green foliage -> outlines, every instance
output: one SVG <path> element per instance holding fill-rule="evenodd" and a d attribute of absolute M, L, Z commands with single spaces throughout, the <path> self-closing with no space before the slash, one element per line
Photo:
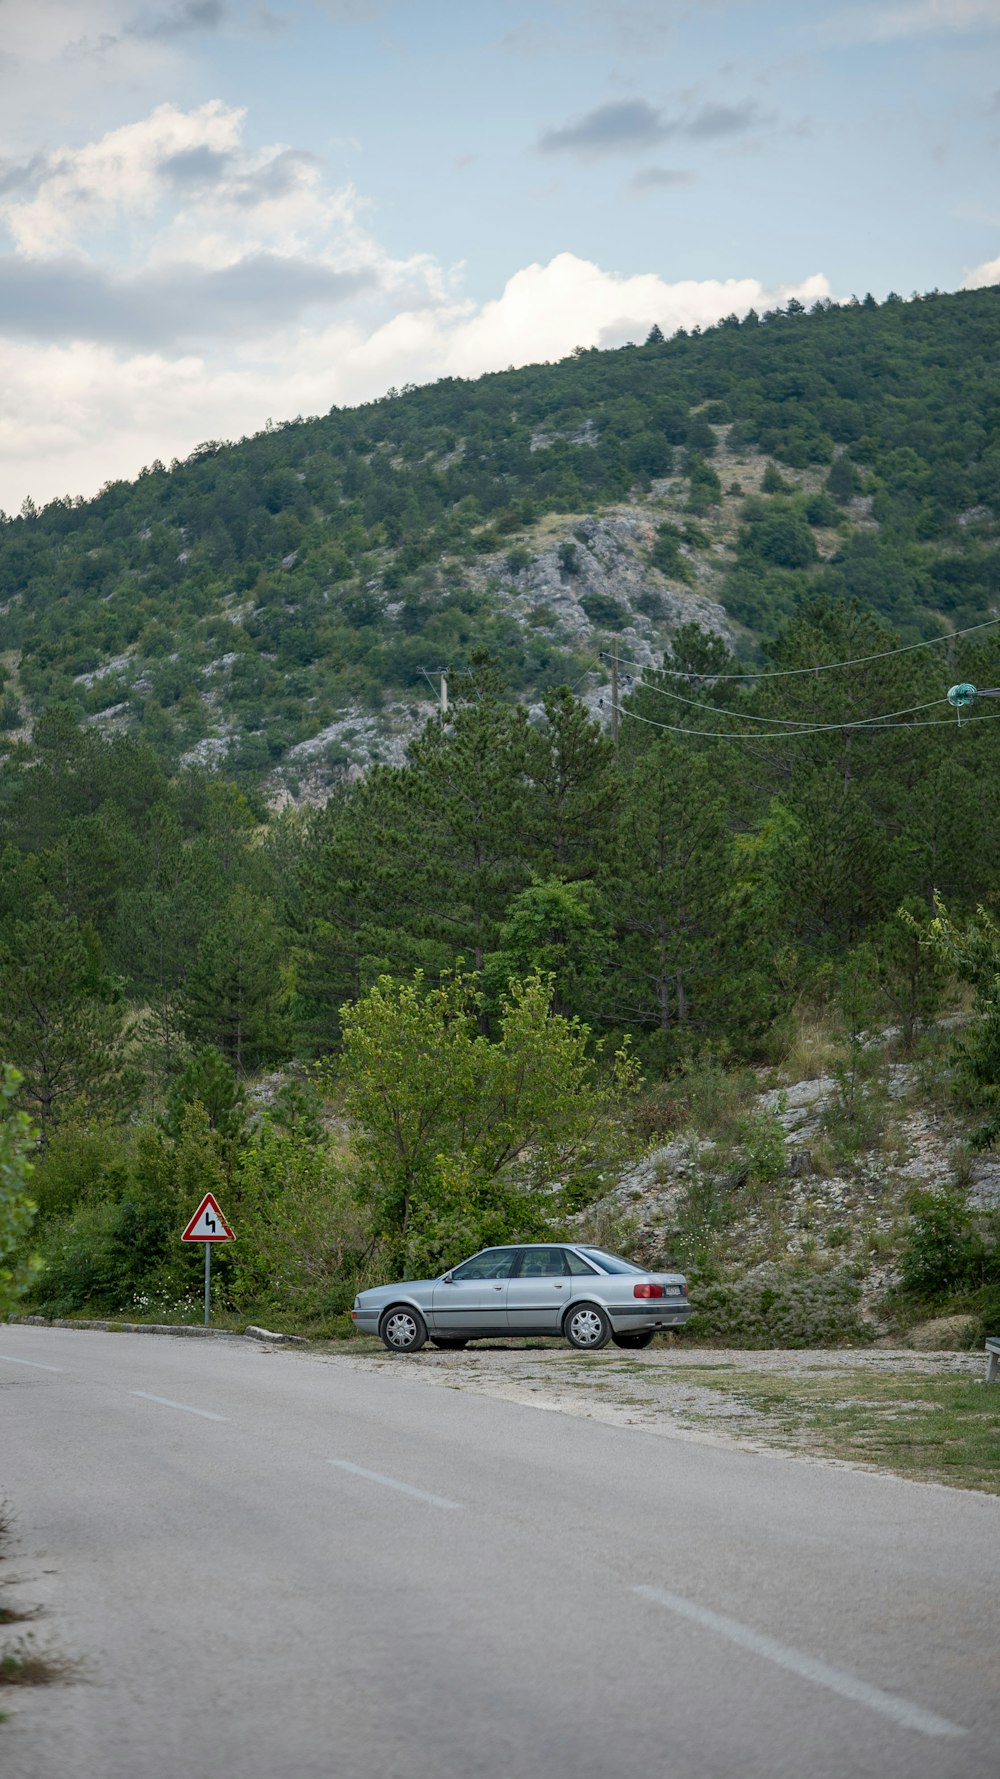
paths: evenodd
<path fill-rule="evenodd" d="M 724 1283 L 701 1282 L 697 1287 L 689 1327 L 692 1336 L 727 1347 L 778 1348 L 862 1344 L 871 1334 L 858 1317 L 859 1285 L 852 1274 L 845 1271 L 811 1275 L 783 1274 L 774 1268 L 761 1268 L 745 1279 Z"/>
<path fill-rule="evenodd" d="M 23 918 L 12 919 L 0 941 L 0 982 L 4 986 L 0 1007 L 0 1051 L 12 1058 L 20 1072 L 20 1093 L 39 1120 L 43 1149 L 54 1126 L 69 1108 L 98 1110 L 129 1095 L 130 1078 L 125 1049 L 127 1013 L 101 971 L 101 945 L 93 928 L 63 914 L 53 896 L 43 890 Z"/>
<path fill-rule="evenodd" d="M 637 1090 L 638 1072 L 626 1049 L 618 1051 L 605 1077 L 590 1054 L 587 1027 L 552 1012 L 552 983 L 539 976 L 512 983 L 503 999 L 494 1042 L 480 1030 L 481 999 L 476 978 L 454 977 L 428 988 L 419 975 L 409 984 L 382 978 L 359 1003 L 343 1010 L 344 1045 L 341 1066 L 345 1110 L 354 1121 L 362 1187 L 374 1208 L 375 1228 L 411 1255 L 435 1256 L 445 1248 L 537 1234 L 547 1227 L 552 1189 L 570 1179 L 599 1181 L 615 1141 L 612 1119 Z"/>
<path fill-rule="evenodd" d="M 958 1292 L 981 1283 L 986 1251 L 967 1204 L 958 1192 L 944 1193 L 918 1192 L 913 1195 L 907 1237 L 902 1260 L 902 1287 L 920 1301 L 932 1305 Z"/>
<path fill-rule="evenodd" d="M 973 1134 L 973 1146 L 983 1149 L 992 1147 L 1000 1137 L 1000 927 L 983 906 L 965 922 L 953 918 L 941 899 L 935 899 L 936 914 L 927 929 L 927 943 L 937 955 L 949 963 L 959 978 L 973 986 L 976 995 L 972 1018 L 954 1047 L 957 1076 L 969 1104 L 987 1114 L 986 1122 Z"/>
<path fill-rule="evenodd" d="M 672 522 L 666 521 L 657 528 L 656 540 L 650 555 L 650 562 L 669 578 L 678 579 L 690 584 L 694 577 L 690 562 L 681 554 L 680 546 L 685 534 Z"/>
<path fill-rule="evenodd" d="M 737 1124 L 738 1141 L 752 1182 L 764 1184 L 772 1184 L 783 1177 L 787 1169 L 786 1134 L 777 1113 L 764 1111 L 744 1116 Z"/>
<path fill-rule="evenodd" d="M 21 1083 L 17 1071 L 6 1064 L 0 1076 L 0 1315 L 8 1313 L 26 1290 L 38 1269 L 38 1262 L 27 1246 L 37 1206 L 28 1189 L 33 1167 L 31 1158 L 38 1135 L 26 1114 L 16 1109 L 14 1103 Z"/>
<path fill-rule="evenodd" d="M 187 977 L 181 1004 L 181 1021 L 190 1040 L 215 1047 L 238 1074 L 254 1069 L 283 1055 L 287 1040 L 285 1017 L 289 990 L 283 974 L 283 940 L 271 906 L 261 902 L 248 890 L 240 887 L 228 898 L 217 923 L 206 932 Z"/>
<path fill-rule="evenodd" d="M 482 983 L 490 1006 L 497 1006 L 516 980 L 539 975 L 549 978 L 553 986 L 553 1009 L 556 1013 L 586 1016 L 599 1004 L 610 948 L 609 920 L 591 885 L 566 883 L 555 877 L 533 884 L 512 899 L 507 917 L 499 929 L 499 948 L 485 957 Z"/>
<path fill-rule="evenodd" d="M 57 500 L 0 526 L 0 594 L 11 647 L 20 652 L 18 696 L 35 719 L 62 700 L 89 717 L 116 705 L 168 770 L 218 722 L 213 700 L 244 735 L 233 765 L 251 779 L 352 702 L 415 690 L 427 658 L 454 659 L 502 643 L 515 690 L 527 692 L 534 674 L 524 642 L 471 586 L 467 565 L 546 513 L 594 513 L 672 470 L 675 447 L 683 447 L 691 512 L 711 510 L 721 493 L 711 461 L 718 425 L 729 424 L 729 448 L 767 453 L 777 502 L 787 484 L 776 465 L 827 466 L 828 497 L 845 513 L 863 478 L 892 571 L 872 583 L 875 609 L 923 635 L 935 630 L 938 613 L 985 616 L 997 587 L 997 553 L 986 534 L 958 518 L 995 498 L 996 291 L 982 290 L 883 304 L 821 304 L 809 316 L 778 310 L 637 348 L 588 352 L 475 380 L 446 379 L 349 410 L 277 426 L 235 446 L 206 445 L 169 469 L 154 463 L 132 483 L 112 483 L 92 502 Z M 737 565 L 725 597 L 729 608 L 769 634 L 796 597 L 779 579 L 761 588 L 759 565 L 829 577 L 788 529 L 763 541 L 780 555 Z M 19 721 L 18 699 L 5 687 L 0 721 Z"/>

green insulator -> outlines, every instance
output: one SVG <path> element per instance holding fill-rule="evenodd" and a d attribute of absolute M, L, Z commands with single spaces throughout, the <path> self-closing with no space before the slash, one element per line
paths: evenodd
<path fill-rule="evenodd" d="M 970 682 L 961 682 L 949 688 L 947 698 L 950 704 L 957 709 L 961 709 L 971 704 L 977 696 L 977 687 Z"/>

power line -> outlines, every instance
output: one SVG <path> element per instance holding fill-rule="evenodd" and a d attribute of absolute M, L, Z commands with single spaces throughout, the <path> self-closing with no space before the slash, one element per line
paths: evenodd
<path fill-rule="evenodd" d="M 703 738 L 736 740 L 789 739 L 800 736 L 867 728 L 873 732 L 886 732 L 891 729 L 910 730 L 920 727 L 937 726 L 956 727 L 948 718 L 924 720 L 914 723 L 896 723 L 877 718 L 871 718 L 858 721 L 825 724 L 797 730 L 776 730 L 751 732 L 725 731 L 712 731 L 661 723 L 640 715 L 626 706 L 621 706 L 620 715 L 664 731 Z M 1000 711 L 984 717 L 968 719 L 961 727 L 966 729 L 977 723 L 1000 719 Z"/>
<path fill-rule="evenodd" d="M 1000 616 L 983 622 L 916 643 L 848 660 L 792 669 L 774 670 L 759 670 L 744 674 L 715 674 L 708 670 L 685 670 L 658 668 L 654 670 L 672 678 L 709 680 L 713 682 L 732 681 L 756 681 L 781 677 L 796 677 L 821 673 L 862 665 L 951 641 L 997 625 L 1000 621 Z M 650 671 L 647 664 L 621 658 L 619 664 L 636 667 L 641 671 Z"/>
<path fill-rule="evenodd" d="M 717 716 L 724 714 L 748 722 L 778 724 L 790 727 L 796 726 L 800 729 L 814 728 L 863 726 L 866 722 L 879 722 L 891 718 L 909 715 L 935 706 L 948 700 L 938 698 L 910 707 L 867 719 L 852 720 L 832 725 L 822 724 L 808 724 L 801 718 L 783 718 L 779 716 L 759 715 L 750 712 L 736 711 L 723 707 L 706 706 L 702 700 L 691 699 L 646 680 L 641 682 L 642 689 L 656 693 L 689 706 L 703 710 Z"/>

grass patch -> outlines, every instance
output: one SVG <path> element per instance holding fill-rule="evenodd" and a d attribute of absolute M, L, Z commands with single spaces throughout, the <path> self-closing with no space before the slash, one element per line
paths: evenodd
<path fill-rule="evenodd" d="M 693 1367 L 684 1374 L 691 1380 L 731 1395 L 756 1413 L 761 1437 L 779 1446 L 877 1466 L 907 1477 L 1000 1494 L 1000 1392 L 977 1381 L 891 1375 L 860 1370 L 790 1377 L 732 1371 L 723 1378 L 706 1368 Z"/>
<path fill-rule="evenodd" d="M 38 1648 L 30 1633 L 20 1638 L 13 1647 L 0 1652 L 0 1686 L 31 1686 L 63 1683 L 78 1677 L 79 1663 L 57 1652 Z"/>

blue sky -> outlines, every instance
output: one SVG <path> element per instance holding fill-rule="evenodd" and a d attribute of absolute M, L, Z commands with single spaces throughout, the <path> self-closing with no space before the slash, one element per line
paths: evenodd
<path fill-rule="evenodd" d="M 0 506 L 93 490 L 106 479 L 279 418 L 376 396 L 390 386 L 560 356 L 578 344 L 610 344 L 783 298 L 943 288 L 1000 280 L 1000 0 L 816 0 L 810 5 L 754 0 L 466 0 L 0 0 Z"/>

